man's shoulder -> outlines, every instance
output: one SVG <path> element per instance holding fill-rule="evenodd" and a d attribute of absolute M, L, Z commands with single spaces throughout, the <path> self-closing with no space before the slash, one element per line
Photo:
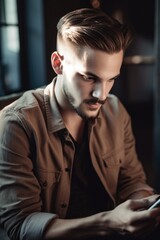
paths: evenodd
<path fill-rule="evenodd" d="M 1 110 L 8 111 L 20 111 L 24 109 L 28 109 L 36 107 L 42 105 L 44 100 L 44 90 L 43 88 L 39 88 L 34 90 L 29 90 L 22 93 L 21 96 L 12 102 L 3 109 Z"/>
<path fill-rule="evenodd" d="M 107 98 L 105 103 L 102 108 L 102 112 L 106 115 L 104 116 L 117 116 L 115 117 L 122 115 L 120 116 L 124 116 L 128 115 L 127 111 L 126 111 L 125 107 L 121 101 L 117 96 L 113 94 L 109 94 Z"/>
<path fill-rule="evenodd" d="M 113 105 L 117 104 L 120 100 L 119 99 L 116 95 L 112 94 L 108 94 L 106 101 L 106 103 L 109 103 Z"/>
<path fill-rule="evenodd" d="M 109 94 L 104 105 L 104 107 L 109 107 L 111 110 L 116 111 L 117 109 L 117 112 L 120 108 L 124 107 L 121 101 L 117 96 L 113 94 Z"/>
<path fill-rule="evenodd" d="M 37 88 L 39 89 L 25 91 L 20 97 L 8 105 L 0 111 L 0 119 L 5 122 L 8 121 L 28 122 L 33 122 L 37 119 L 39 119 L 43 117 L 41 116 L 45 116 L 45 106 L 46 104 L 44 98 L 44 89 L 42 88 Z"/>
<path fill-rule="evenodd" d="M 28 135 L 31 130 L 36 128 L 37 124 L 42 126 L 44 124 L 46 113 L 46 109 L 45 105 L 46 105 L 44 98 L 44 89 L 37 89 L 35 90 L 29 90 L 23 93 L 23 95 L 12 103 L 8 105 L 0 111 L 0 117 L 1 125 L 6 128 L 7 127 L 11 126 L 14 124 L 15 127 L 20 126 L 22 126 L 26 131 Z"/>

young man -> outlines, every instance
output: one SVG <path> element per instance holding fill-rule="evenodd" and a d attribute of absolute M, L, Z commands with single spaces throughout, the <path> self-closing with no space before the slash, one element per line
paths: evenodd
<path fill-rule="evenodd" d="M 155 202 L 157 198 L 152 188 L 146 184 L 146 178 L 141 164 L 138 160 L 135 149 L 135 143 L 131 127 L 130 118 L 125 109 L 117 97 L 109 94 L 114 83 L 119 75 L 125 50 L 131 40 L 131 34 L 127 28 L 105 14 L 93 9 L 79 9 L 65 15 L 59 22 L 57 26 L 58 31 L 57 38 L 57 51 L 52 54 L 51 59 L 52 65 L 57 77 L 46 88 L 26 92 L 20 99 L 4 109 L 0 115 L 0 221 L 11 239 L 57 239 L 103 239 L 111 239 L 129 236 L 137 237 L 151 233 L 159 223 L 160 209 L 148 210 L 149 206 Z"/>

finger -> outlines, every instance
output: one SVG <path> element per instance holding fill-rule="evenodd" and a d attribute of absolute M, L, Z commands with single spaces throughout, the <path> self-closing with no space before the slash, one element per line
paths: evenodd
<path fill-rule="evenodd" d="M 130 208 L 135 211 L 138 211 L 143 210 L 149 208 L 149 207 L 151 204 L 149 200 L 150 199 L 136 199 L 138 200 L 133 200 L 130 205 Z"/>
<path fill-rule="evenodd" d="M 160 219 L 160 207 L 156 207 L 158 208 L 149 209 L 148 212 L 150 213 L 150 217 L 155 218 L 158 222 Z"/>
<path fill-rule="evenodd" d="M 128 223 L 128 227 L 129 225 L 132 226 L 139 226 L 137 225 L 142 226 L 142 225 L 144 226 L 146 225 L 147 227 L 148 221 L 151 225 L 151 222 L 154 226 L 155 222 L 159 222 L 158 221 L 157 217 L 158 219 L 160 216 L 160 209 L 156 209 L 150 210 L 146 209 L 148 210 L 137 211 L 133 211 L 131 215 L 131 217 Z"/>
<path fill-rule="evenodd" d="M 132 209 L 133 210 L 139 210 L 148 209 L 160 196 L 158 195 L 154 195 L 140 199 L 135 200 L 131 200 L 130 205 L 130 206 Z"/>

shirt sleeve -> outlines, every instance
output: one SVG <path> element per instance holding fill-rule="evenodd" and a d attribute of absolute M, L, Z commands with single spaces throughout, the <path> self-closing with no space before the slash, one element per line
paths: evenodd
<path fill-rule="evenodd" d="M 41 191 L 40 185 L 36 177 L 34 170 L 33 162 L 31 151 L 34 143 L 31 140 L 22 120 L 16 111 L 9 110 L 5 110 L 0 113 L 0 222 L 4 228 L 11 239 L 31 239 L 29 240 L 42 239 L 43 237 L 43 233 L 46 226 L 52 219 L 57 218 L 56 214 L 42 212 L 42 208 Z"/>
<path fill-rule="evenodd" d="M 42 212 L 38 212 L 36 213 L 30 214 L 24 221 L 21 228 L 20 235 L 20 239 L 27 239 L 32 240 L 30 239 L 36 240 L 34 239 L 43 240 L 43 237 L 44 231 L 49 222 L 56 217 L 54 214 Z"/>
<path fill-rule="evenodd" d="M 136 151 L 134 133 L 133 135 L 131 120 L 129 115 L 126 111 L 122 104 L 120 103 L 121 114 L 122 124 L 124 143 L 124 156 L 120 159 L 122 159 L 121 164 L 121 168 L 119 178 L 118 193 L 120 200 L 120 202 L 122 202 L 129 198 L 136 198 L 136 196 L 140 196 L 143 197 L 143 193 L 145 192 L 144 197 L 148 195 L 148 196 L 154 194 L 154 189 L 147 184 L 146 173 L 145 175 L 144 169 L 141 162 L 139 160 Z M 142 196 L 141 194 L 142 191 Z"/>

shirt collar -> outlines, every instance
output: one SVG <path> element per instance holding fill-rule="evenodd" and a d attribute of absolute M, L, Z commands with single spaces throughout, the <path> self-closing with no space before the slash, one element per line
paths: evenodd
<path fill-rule="evenodd" d="M 58 104 L 55 97 L 54 91 L 56 79 L 55 77 L 52 82 L 45 88 L 44 93 L 44 99 L 46 111 L 47 121 L 48 130 L 51 132 L 55 132 L 60 130 L 65 129 L 65 126 L 61 115 L 58 108 Z"/>

